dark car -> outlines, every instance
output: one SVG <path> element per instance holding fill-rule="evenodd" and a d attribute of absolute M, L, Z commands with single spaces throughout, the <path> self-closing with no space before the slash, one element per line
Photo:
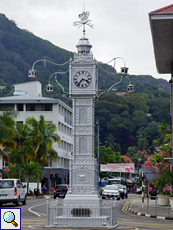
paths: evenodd
<path fill-rule="evenodd" d="M 58 184 L 54 190 L 54 199 L 56 199 L 56 197 L 61 197 L 65 198 L 66 195 L 68 190 L 68 185 L 64 184 L 59 184 L 59 186 Z"/>

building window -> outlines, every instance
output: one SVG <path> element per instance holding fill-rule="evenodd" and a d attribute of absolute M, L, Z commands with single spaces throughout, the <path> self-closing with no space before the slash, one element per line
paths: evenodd
<path fill-rule="evenodd" d="M 35 104 L 26 104 L 26 111 L 35 111 Z"/>
<path fill-rule="evenodd" d="M 52 111 L 52 104 L 26 104 L 26 111 Z"/>
<path fill-rule="evenodd" d="M 14 109 L 14 104 L 0 104 L 0 111 L 8 110 L 8 108 L 15 110 Z"/>
<path fill-rule="evenodd" d="M 19 111 L 23 111 L 23 104 L 17 104 L 17 110 Z"/>
<path fill-rule="evenodd" d="M 16 123 L 20 123 L 23 124 L 23 121 L 16 121 Z"/>
<path fill-rule="evenodd" d="M 52 104 L 46 104 L 44 105 L 45 107 L 45 111 L 52 111 Z"/>

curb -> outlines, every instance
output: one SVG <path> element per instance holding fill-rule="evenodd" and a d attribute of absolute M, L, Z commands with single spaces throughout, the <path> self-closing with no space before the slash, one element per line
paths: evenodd
<path fill-rule="evenodd" d="M 166 217 L 156 216 L 151 215 L 147 214 L 139 213 L 140 212 L 135 212 L 129 208 L 130 209 L 128 209 L 130 213 L 131 211 L 131 213 L 139 216 L 143 216 L 151 218 L 154 218 L 166 220 L 173 220 L 173 218 Z"/>

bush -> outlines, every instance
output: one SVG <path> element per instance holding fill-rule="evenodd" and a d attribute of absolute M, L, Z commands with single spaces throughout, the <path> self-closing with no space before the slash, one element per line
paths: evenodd
<path fill-rule="evenodd" d="M 102 188 L 99 188 L 99 195 L 102 196 L 102 190 L 103 192 Z"/>

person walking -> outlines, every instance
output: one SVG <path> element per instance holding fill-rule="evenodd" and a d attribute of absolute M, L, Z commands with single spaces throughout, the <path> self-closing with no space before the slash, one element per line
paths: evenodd
<path fill-rule="evenodd" d="M 46 192 L 46 185 L 44 184 L 42 188 L 42 191 L 44 195 Z"/>

